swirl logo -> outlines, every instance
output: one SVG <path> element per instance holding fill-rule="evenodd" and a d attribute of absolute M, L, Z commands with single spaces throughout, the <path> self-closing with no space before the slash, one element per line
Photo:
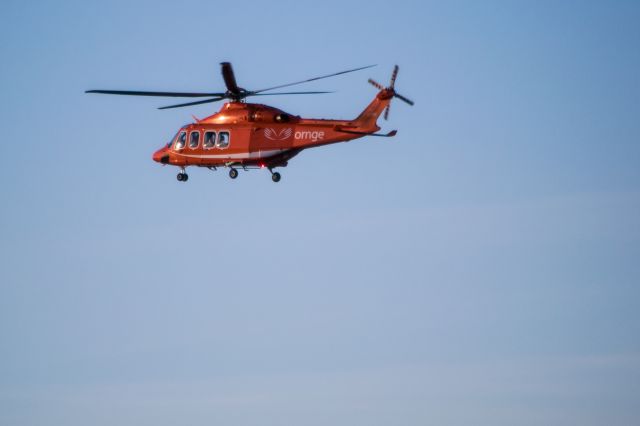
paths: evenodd
<path fill-rule="evenodd" d="M 294 131 L 290 128 L 285 128 L 278 131 L 278 130 L 271 128 L 264 128 L 264 136 L 268 139 L 278 141 L 287 139 L 291 137 Z"/>

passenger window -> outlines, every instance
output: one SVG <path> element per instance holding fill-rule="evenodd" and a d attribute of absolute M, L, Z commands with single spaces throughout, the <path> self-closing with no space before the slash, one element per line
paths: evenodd
<path fill-rule="evenodd" d="M 215 144 L 216 137 L 216 133 L 211 131 L 207 131 L 209 132 L 205 132 L 204 139 L 204 147 L 207 148 L 213 148 Z"/>
<path fill-rule="evenodd" d="M 184 131 L 180 132 L 176 140 L 175 147 L 176 150 L 180 150 L 184 148 L 186 144 L 186 133 L 187 132 Z"/>
<path fill-rule="evenodd" d="M 199 145 L 200 133 L 199 131 L 195 131 L 190 133 L 190 138 L 189 147 L 192 149 L 194 149 L 198 147 Z"/>
<path fill-rule="evenodd" d="M 226 132 L 219 132 L 218 141 L 217 139 L 216 147 L 219 148 L 226 148 L 229 146 L 230 138 L 229 132 L 224 131 Z"/>

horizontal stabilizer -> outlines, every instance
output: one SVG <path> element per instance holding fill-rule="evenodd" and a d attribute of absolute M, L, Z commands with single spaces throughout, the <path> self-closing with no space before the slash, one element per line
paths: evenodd
<path fill-rule="evenodd" d="M 334 129 L 339 132 L 353 134 L 365 136 L 389 137 L 393 137 L 397 134 L 397 130 L 393 130 L 387 133 L 388 134 L 384 134 L 369 132 L 364 132 L 349 130 L 338 128 Z"/>

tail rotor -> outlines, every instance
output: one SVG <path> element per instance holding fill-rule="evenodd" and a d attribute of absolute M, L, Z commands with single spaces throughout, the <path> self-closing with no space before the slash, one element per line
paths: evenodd
<path fill-rule="evenodd" d="M 398 65 L 395 65 L 392 73 L 389 87 L 385 87 L 381 84 L 372 79 L 370 79 L 367 81 L 379 90 L 388 90 L 392 96 L 399 99 L 408 104 L 412 106 L 415 105 L 413 101 L 395 92 L 395 83 L 398 73 L 399 69 Z M 389 115 L 390 103 L 388 104 L 384 112 L 384 119 L 387 120 Z"/>

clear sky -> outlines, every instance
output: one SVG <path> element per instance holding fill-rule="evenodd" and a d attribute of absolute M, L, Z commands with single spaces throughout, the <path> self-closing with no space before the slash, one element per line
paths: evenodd
<path fill-rule="evenodd" d="M 0 1 L 0 123 L 3 159 L 0 186 L 0 425 L 127 425 L 324 426 L 414 424 L 568 425 L 640 424 L 640 3 L 634 1 L 279 2 L 275 1 Z M 375 68 L 303 86 L 305 90 L 336 90 L 334 95 L 270 97 L 270 104 L 303 117 L 354 118 L 377 93 L 366 78 L 387 82 L 394 64 L 400 64 L 396 90 L 417 102 L 414 108 L 395 101 L 383 130 L 399 129 L 394 139 L 370 138 L 301 153 L 282 172 L 282 181 L 274 185 L 266 171 L 249 171 L 232 182 L 224 171 L 191 170 L 188 184 L 176 182 L 176 169 L 155 164 L 150 157 L 183 123 L 212 113 L 220 104 L 158 112 L 167 100 L 86 95 L 91 88 L 216 91 L 223 88 L 218 63 L 232 61 L 240 86 L 255 89 L 374 63 Z"/>

